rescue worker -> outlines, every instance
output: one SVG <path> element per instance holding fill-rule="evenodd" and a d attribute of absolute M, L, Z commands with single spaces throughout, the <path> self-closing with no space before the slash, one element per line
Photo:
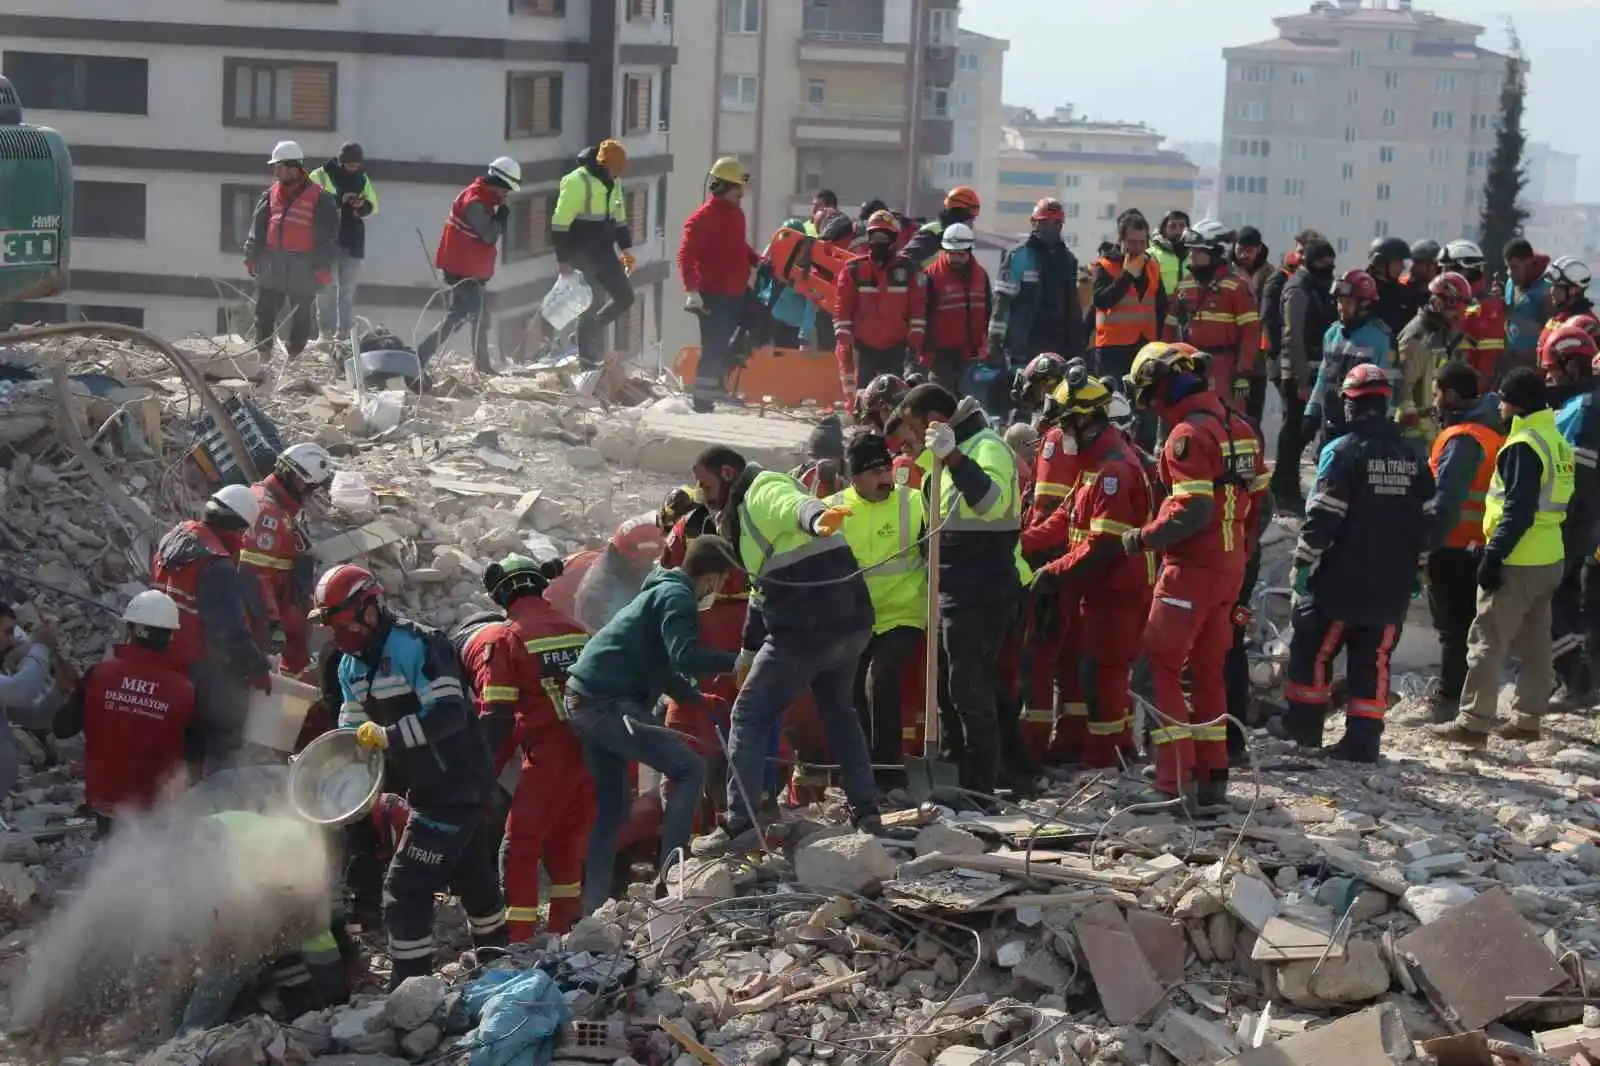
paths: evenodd
<path fill-rule="evenodd" d="M 1403 280 L 1410 251 L 1408 243 L 1397 237 L 1382 237 L 1374 240 L 1370 246 L 1367 272 L 1373 279 L 1377 293 L 1373 314 L 1388 326 L 1392 334 L 1397 337 L 1412 320 L 1419 307 Z"/>
<path fill-rule="evenodd" d="M 1554 376 L 1561 382 L 1547 387 L 1547 395 L 1555 401 L 1557 429 L 1572 447 L 1575 461 L 1574 491 L 1562 529 L 1565 567 L 1562 580 L 1552 604 L 1554 670 L 1561 683 L 1553 702 L 1570 709 L 1589 705 L 1594 687 L 1592 657 L 1600 631 L 1600 564 L 1596 558 L 1597 535 L 1600 531 L 1600 495 L 1597 491 L 1596 456 L 1600 443 L 1600 416 L 1595 415 L 1595 364 L 1600 351 L 1593 336 L 1581 326 L 1573 323 L 1548 334 L 1540 347 L 1540 359 L 1546 368 L 1547 382 Z"/>
<path fill-rule="evenodd" d="M 339 209 L 334 197 L 308 178 L 303 151 L 295 141 L 278 142 L 267 162 L 275 180 L 255 204 L 251 226 L 243 246 L 246 270 L 256 281 L 254 335 L 257 351 L 264 358 L 269 358 L 281 315 L 289 319 L 284 349 L 291 358 L 298 356 L 309 342 L 314 325 L 318 289 L 333 282 L 332 272 L 338 253 Z"/>
<path fill-rule="evenodd" d="M 966 186 L 955 186 L 946 194 L 941 212 L 935 219 L 923 225 L 904 246 L 903 254 L 920 268 L 926 267 L 939 252 L 945 228 L 958 223 L 973 227 L 981 210 L 981 202 L 976 190 Z M 870 240 L 870 225 L 867 234 Z"/>
<path fill-rule="evenodd" d="M 1150 254 L 1159 267 L 1161 286 L 1169 299 L 1175 294 L 1187 270 L 1188 251 L 1184 242 L 1184 236 L 1191 227 L 1191 217 L 1182 210 L 1172 209 L 1163 217 L 1157 231 L 1150 243 Z"/>
<path fill-rule="evenodd" d="M 707 447 L 697 458 L 692 470 L 708 507 L 718 513 L 717 527 L 756 590 L 749 603 L 735 674 L 741 686 L 731 711 L 727 822 L 696 842 L 696 854 L 713 854 L 748 833 L 762 831 L 752 820 L 776 723 L 802 689 L 810 688 L 831 755 L 837 763 L 855 824 L 872 829 L 879 824 L 869 748 L 852 703 L 856 666 L 872 637 L 873 616 L 869 590 L 847 539 L 836 536 L 849 514 L 842 508 L 829 506 L 787 475 L 764 470 L 727 446 Z"/>
<path fill-rule="evenodd" d="M 1318 235 L 1305 243 L 1300 263 L 1282 289 L 1281 302 L 1282 343 L 1278 362 L 1278 386 L 1287 416 L 1278 436 L 1272 487 L 1275 511 L 1297 516 L 1304 512 L 1305 500 L 1300 481 L 1300 460 L 1312 437 L 1305 434 L 1310 421 L 1291 416 L 1305 405 L 1323 358 L 1323 343 L 1328 330 L 1338 319 L 1332 290 L 1335 256 L 1333 245 Z"/>
<path fill-rule="evenodd" d="M 260 506 L 249 487 L 228 484 L 210 496 L 201 519 L 178 522 L 157 544 L 152 561 L 152 586 L 170 597 L 178 606 L 181 624 L 169 654 L 193 682 L 207 768 L 215 769 L 233 759 L 242 743 L 247 686 L 269 690 L 269 662 L 253 638 L 250 611 L 256 603 L 256 582 L 241 574 L 237 562 L 244 538 L 256 522 Z"/>
<path fill-rule="evenodd" d="M 1442 250 L 1438 242 L 1431 239 L 1421 239 L 1412 244 L 1410 250 L 1410 267 L 1400 281 L 1410 292 L 1410 298 L 1419 307 L 1425 304 L 1430 291 L 1429 286 L 1432 280 L 1444 272 L 1439 263 Z"/>
<path fill-rule="evenodd" d="M 1045 197 L 1036 202 L 1030 217 L 1031 232 L 1025 241 L 1003 252 L 995 278 L 993 312 L 988 325 L 989 346 L 995 353 L 1003 353 L 1013 368 L 1026 367 L 1039 353 L 1057 353 L 1069 357 L 1084 353 L 1083 309 L 1078 296 L 1079 263 L 1061 236 L 1066 214 L 1060 199 Z"/>
<path fill-rule="evenodd" d="M 941 240 L 942 251 L 923 271 L 918 282 L 924 290 L 920 300 L 926 314 L 926 330 L 918 356 L 920 364 L 934 381 L 959 396 L 965 372 L 971 364 L 991 360 L 987 329 L 995 299 L 987 272 L 974 256 L 975 236 L 966 223 L 953 223 L 944 230 Z"/>
<path fill-rule="evenodd" d="M 1370 363 L 1389 373 L 1396 364 L 1396 342 L 1386 323 L 1376 315 L 1377 292 L 1375 282 L 1364 270 L 1349 270 L 1341 277 L 1333 289 L 1338 319 L 1326 332 L 1323 343 L 1323 356 L 1314 385 L 1305 406 L 1303 434 L 1308 440 L 1320 430 L 1324 443 L 1335 439 L 1345 431 L 1343 404 L 1340 398 L 1340 385 L 1357 364 Z"/>
<path fill-rule="evenodd" d="M 474 947 L 504 946 L 506 914 L 493 852 L 495 831 L 488 822 L 488 806 L 496 786 L 491 756 L 479 719 L 467 702 L 458 656 L 444 633 L 394 613 L 384 600 L 382 585 L 362 567 L 342 563 L 323 574 L 316 587 L 312 620 L 329 629 L 334 647 L 342 653 L 337 671 L 341 697 L 338 727 L 353 730 L 361 747 L 383 749 L 397 777 L 407 784 L 405 796 L 411 815 L 383 879 L 383 917 L 392 967 L 389 980 L 391 991 L 407 978 L 433 972 L 434 895 L 448 890 L 461 899 Z"/>
<path fill-rule="evenodd" d="M 807 490 L 820 499 L 825 499 L 843 490 L 847 486 L 846 471 L 845 440 L 842 423 L 838 416 L 830 414 L 824 417 L 809 434 L 806 447 L 809 459 L 790 472 Z"/>
<path fill-rule="evenodd" d="M 1259 303 L 1267 283 L 1278 271 L 1272 264 L 1270 250 L 1265 244 L 1259 229 L 1254 226 L 1247 225 L 1240 228 L 1235 235 L 1227 256 L 1228 261 L 1249 283 L 1252 298 Z"/>
<path fill-rule="evenodd" d="M 1443 270 L 1460 274 L 1468 280 L 1475 298 L 1463 321 L 1462 357 L 1483 376 L 1487 386 L 1498 383 L 1500 376 L 1497 369 L 1505 349 L 1506 309 L 1502 295 L 1494 290 L 1485 272 L 1485 258 L 1477 243 L 1463 239 L 1449 242 L 1441 256 L 1440 263 Z"/>
<path fill-rule="evenodd" d="M 1587 295 L 1587 288 L 1592 280 L 1592 273 L 1588 265 L 1575 257 L 1563 256 L 1554 260 L 1546 270 L 1546 280 L 1549 284 L 1551 315 L 1544 325 L 1544 331 L 1548 332 L 1570 322 L 1581 325 L 1600 343 L 1600 318 L 1596 314 L 1595 306 Z"/>
<path fill-rule="evenodd" d="M 887 373 L 876 376 L 856 394 L 854 414 L 857 424 L 874 430 L 880 434 L 884 432 L 885 422 L 899 404 L 910 387 L 902 377 Z"/>
<path fill-rule="evenodd" d="M 1521 663 L 1512 704 L 1514 720 L 1494 732 L 1517 743 L 1539 739 L 1539 717 L 1547 708 L 1552 690 L 1551 605 L 1565 568 L 1561 527 L 1575 486 L 1573 447 L 1558 430 L 1538 372 L 1526 367 L 1513 370 L 1500 385 L 1500 410 L 1510 429 L 1498 454 L 1485 505 L 1484 532 L 1486 540 L 1478 566 L 1477 613 L 1469 633 L 1466 677 L 1456 720 L 1431 727 L 1440 739 L 1482 749 L 1494 724 L 1506 659 L 1515 654 Z"/>
<path fill-rule="evenodd" d="M 1010 395 L 1014 421 L 1039 420 L 1052 395 L 1064 377 L 1069 362 L 1058 353 L 1046 351 L 1034 356 L 1028 363 L 1013 373 Z"/>
<path fill-rule="evenodd" d="M 315 560 L 308 550 L 309 544 L 297 522 L 308 499 L 329 484 L 335 473 L 332 457 L 320 444 L 305 442 L 286 448 L 276 460 L 274 472 L 251 487 L 258 504 L 258 515 L 239 552 L 240 571 L 260 582 L 271 646 L 281 654 L 280 670 L 293 675 L 309 666 L 307 604 L 313 583 Z"/>
<path fill-rule="evenodd" d="M 1151 253 L 1148 221 L 1136 211 L 1125 211 L 1117 220 L 1119 249 L 1099 259 L 1095 267 L 1093 304 L 1095 311 L 1095 373 L 1124 379 L 1130 371 L 1136 354 L 1148 343 L 1159 340 L 1171 293 L 1162 284 L 1163 264 Z M 1154 447 L 1155 427 L 1149 412 L 1138 412 L 1137 442 L 1148 448 Z"/>
<path fill-rule="evenodd" d="M 1505 367 L 1501 375 L 1518 366 L 1537 367 L 1540 336 L 1548 316 L 1551 284 L 1545 276 L 1552 261 L 1548 255 L 1536 253 L 1528 239 L 1518 236 L 1509 240 L 1503 249 L 1503 260 L 1507 277 L 1504 284 L 1503 301 L 1506 309 L 1505 332 Z"/>
<path fill-rule="evenodd" d="M 53 729 L 58 740 L 84 733 L 85 804 L 95 813 L 98 834 L 106 835 L 120 810 L 151 808 L 170 783 L 186 786 L 199 769 L 201 744 L 195 716 L 195 693 L 191 683 L 169 650 L 181 627 L 179 607 L 167 594 L 149 589 L 133 597 L 121 616 L 126 626 L 125 641 L 112 647 L 111 657 L 93 665 L 56 713 Z"/>
<path fill-rule="evenodd" d="M 888 211 L 877 212 L 867 221 L 868 248 L 849 260 L 837 279 L 834 325 L 842 394 L 847 397 L 855 394 L 858 381 L 903 372 L 911 352 L 921 351 L 925 330 L 924 287 L 917 283 L 919 268 L 915 260 L 894 251 L 896 223 Z"/>
<path fill-rule="evenodd" d="M 1462 326 L 1472 297 L 1469 283 L 1460 274 L 1446 273 L 1437 276 L 1428 284 L 1428 300 L 1399 335 L 1397 346 L 1399 393 L 1395 406 L 1395 417 L 1413 439 L 1425 442 L 1433 438 L 1438 428 L 1428 414 L 1434 393 L 1433 378 L 1437 369 L 1456 358 L 1464 337 Z"/>
<path fill-rule="evenodd" d="M 1170 430 L 1158 462 L 1161 479 L 1170 489 L 1153 521 L 1121 535 L 1125 554 L 1152 551 L 1165 553 L 1144 635 L 1143 649 L 1152 672 L 1156 707 L 1162 718 L 1152 733 L 1156 754 L 1155 788 L 1158 793 L 1204 810 L 1225 804 L 1228 768 L 1224 664 L 1233 641 L 1232 613 L 1249 557 L 1253 550 L 1255 493 L 1265 471 L 1259 437 L 1208 389 L 1202 359 L 1188 346 L 1157 342 L 1140 351 L 1126 382 L 1134 407 L 1154 409 Z M 1184 697 L 1181 677 L 1188 666 L 1193 712 Z"/>
<path fill-rule="evenodd" d="M 1182 341 L 1209 355 L 1212 389 L 1242 409 L 1249 398 L 1249 376 L 1254 372 L 1260 346 L 1260 319 L 1257 302 L 1251 294 L 1248 280 L 1226 261 L 1227 233 L 1221 222 L 1204 218 L 1181 238 L 1186 254 L 1186 270 L 1175 295 L 1168 300 L 1163 337 L 1168 342 Z"/>
<path fill-rule="evenodd" d="M 560 559 L 541 562 L 514 553 L 487 567 L 483 579 L 485 590 L 506 615 L 475 630 L 461 649 L 462 665 L 497 773 L 504 777 L 507 763 L 514 758 L 521 762 L 506 827 L 503 860 L 507 927 L 510 942 L 528 941 L 538 929 L 540 865 L 551 879 L 547 932 L 564 934 L 581 915 L 583 860 L 595 814 L 595 792 L 583 762 L 582 746 L 567 724 L 564 694 L 568 673 L 589 638 L 584 626 L 554 609 L 543 596 L 551 578 L 561 573 Z"/>
<path fill-rule="evenodd" d="M 471 338 L 475 369 L 483 373 L 495 372 L 488 354 L 490 319 L 486 289 L 496 269 L 499 241 L 505 234 L 509 218 L 508 196 L 522 187 L 520 163 L 508 157 L 498 157 L 454 199 L 442 228 L 434 260 L 448 286 L 445 315 L 438 325 L 417 347 L 418 360 L 424 372 L 444 342 L 469 318 L 472 324 Z"/>
<path fill-rule="evenodd" d="M 310 174 L 310 179 L 334 197 L 339 207 L 338 255 L 332 275 L 334 284 L 324 287 L 318 298 L 319 326 L 323 340 L 349 343 L 355 324 L 354 304 L 356 290 L 365 251 L 365 219 L 377 214 L 379 201 L 375 188 L 364 166 L 364 150 L 358 142 L 343 143 L 336 156 Z"/>
<path fill-rule="evenodd" d="M 999 701 L 1001 649 L 1022 606 L 1023 587 L 1032 577 L 1019 553 L 1021 515 L 1015 455 L 989 424 L 973 397 L 961 400 L 934 383 L 914 387 L 901 404 L 899 432 L 903 441 L 924 443 L 918 462 L 927 473 L 935 456 L 945 468 L 939 514 L 932 517 L 940 530 L 939 596 L 942 644 L 947 661 L 947 677 L 953 713 L 946 714 L 943 731 L 953 760 L 959 763 L 963 788 L 990 794 L 1004 777 L 1022 774 L 1029 767 L 1018 730 L 1019 707 L 1011 700 Z"/>
<path fill-rule="evenodd" d="M 692 392 L 693 409 L 704 414 L 712 410 L 717 396 L 725 394 L 726 379 L 734 364 L 733 339 L 741 325 L 751 270 L 762 260 L 746 241 L 747 222 L 741 204 L 750 176 L 735 157 L 717 159 L 708 174 L 707 199 L 685 219 L 677 260 L 679 275 L 686 291 L 685 309 L 698 318 L 701 345 Z"/>
<path fill-rule="evenodd" d="M 874 614 L 872 637 L 860 659 L 856 680 L 856 705 L 869 741 L 874 765 L 899 765 L 905 750 L 907 710 L 914 720 L 921 706 L 906 707 L 905 692 L 909 686 L 920 692 L 920 658 L 927 621 L 927 566 L 923 541 L 927 528 L 926 502 L 921 492 L 894 482 L 891 453 L 887 441 L 877 433 L 863 433 L 852 439 L 848 449 L 850 487 L 826 500 L 827 506 L 848 511 L 841 532 L 863 570 Z M 901 785 L 903 776 L 878 771 L 878 779 L 886 785 Z M 917 680 L 916 685 L 907 686 L 908 676 Z"/>
<path fill-rule="evenodd" d="M 552 237 L 560 275 L 567 276 L 579 269 L 593 291 L 593 301 L 577 322 L 578 359 L 588 367 L 598 366 L 604 355 L 604 328 L 630 311 L 636 297 L 629 277 L 635 266 L 624 191 L 620 178 L 627 165 L 627 150 L 617 140 L 607 139 L 582 151 L 577 159 L 578 166 L 562 177 L 552 221 Z"/>
<path fill-rule="evenodd" d="M 1484 508 L 1498 453 L 1505 439 L 1496 396 L 1480 394 L 1480 378 L 1468 363 L 1454 359 L 1441 366 L 1432 381 L 1433 403 L 1442 430 L 1432 442 L 1429 464 L 1436 481 L 1432 510 L 1435 531 L 1427 564 L 1427 593 L 1431 618 L 1438 633 L 1441 652 L 1440 688 L 1430 704 L 1430 716 L 1436 724 L 1455 719 L 1466 674 L 1468 635 L 1476 610 L 1478 556 L 1484 544 Z M 1452 274 L 1433 279 L 1435 286 Z"/>
<path fill-rule="evenodd" d="M 1342 648 L 1347 654 L 1348 695 L 1345 734 L 1327 753 L 1333 758 L 1363 763 L 1377 763 L 1389 695 L 1390 663 L 1431 538 L 1435 477 L 1387 414 L 1392 385 L 1383 368 L 1365 362 L 1350 369 L 1341 388 L 1348 431 L 1322 448 L 1314 487 L 1293 556 L 1295 600 L 1286 692 L 1288 707 L 1282 721 L 1284 731 L 1303 748 L 1321 749 L 1333 660 Z"/>
<path fill-rule="evenodd" d="M 635 597 L 662 550 L 664 538 L 656 512 L 644 512 L 628 518 L 619 523 L 605 547 L 585 564 L 574 594 L 570 613 L 592 632 L 597 631 Z M 571 573 L 575 568 L 569 564 L 564 573 Z"/>

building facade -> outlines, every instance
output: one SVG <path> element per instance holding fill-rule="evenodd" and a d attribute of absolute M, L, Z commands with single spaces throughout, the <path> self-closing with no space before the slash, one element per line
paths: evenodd
<path fill-rule="evenodd" d="M 454 8 L 392 0 L 165 0 L 156 13 L 110 0 L 13 0 L 0 15 L 0 65 L 21 94 L 28 121 L 59 128 L 71 147 L 77 184 L 71 293 L 24 317 L 107 317 L 140 324 L 167 337 L 214 332 L 237 323 L 250 283 L 239 251 L 255 200 L 270 181 L 266 160 L 277 140 L 297 139 L 313 167 L 334 156 L 343 141 L 361 142 L 381 206 L 369 221 L 358 313 L 408 339 L 424 335 L 441 313 L 430 257 L 453 195 L 497 156 L 510 155 L 523 165 L 524 188 L 511 199 L 511 224 L 489 292 L 499 348 L 510 355 L 526 346 L 541 298 L 557 275 L 549 232 L 556 185 L 583 147 L 611 135 L 628 146 L 630 163 L 624 182 L 637 259 L 635 311 L 616 325 L 615 348 L 636 352 L 657 324 L 666 260 L 671 71 L 677 58 L 671 22 L 658 0 L 526 0 Z"/>
<path fill-rule="evenodd" d="M 1477 235 L 1483 181 L 1494 146 L 1506 58 L 1476 44 L 1484 28 L 1418 10 L 1407 0 L 1321 0 L 1302 13 L 1277 18 L 1278 38 L 1225 50 L 1227 85 L 1219 200 L 1222 221 L 1230 225 L 1254 224 L 1277 247 L 1308 226 L 1328 236 L 1346 265 L 1364 264 L 1369 243 L 1383 236 L 1444 241 Z"/>
<path fill-rule="evenodd" d="M 955 82 L 949 88 L 948 102 L 953 118 L 952 150 L 948 155 L 932 157 L 924 162 L 925 184 L 937 190 L 965 184 L 975 189 L 985 204 L 994 201 L 998 191 L 999 154 L 1004 142 L 1003 128 L 1006 123 L 1002 94 L 1004 56 L 1010 45 L 1007 41 L 958 28 Z"/>
<path fill-rule="evenodd" d="M 1526 204 L 1567 205 L 1576 203 L 1580 160 L 1578 154 L 1559 151 L 1546 142 L 1533 142 L 1526 146 L 1524 157 L 1527 179 L 1522 198 Z"/>

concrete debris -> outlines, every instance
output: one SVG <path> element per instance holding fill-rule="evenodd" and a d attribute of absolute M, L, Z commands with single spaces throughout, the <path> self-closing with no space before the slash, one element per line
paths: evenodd
<path fill-rule="evenodd" d="M 814 836 L 796 848 L 794 863 L 796 878 L 801 885 L 839 889 L 852 892 L 874 891 L 883 882 L 895 878 L 898 865 L 885 847 L 873 836 L 857 832 Z"/>
<path fill-rule="evenodd" d="M 391 1027 L 406 1032 L 417 1030 L 434 1018 L 443 1004 L 449 986 L 435 974 L 408 978 L 389 994 L 383 1008 L 383 1021 Z"/>

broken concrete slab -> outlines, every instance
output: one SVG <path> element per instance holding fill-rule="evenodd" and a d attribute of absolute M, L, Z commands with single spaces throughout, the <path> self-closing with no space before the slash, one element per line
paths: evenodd
<path fill-rule="evenodd" d="M 1235 1035 L 1227 1027 L 1172 1008 L 1159 1017 L 1156 1023 L 1146 1034 L 1151 1041 L 1171 1053 L 1184 1066 L 1212 1066 L 1238 1055 L 1242 1049 Z"/>
<path fill-rule="evenodd" d="M 1270 885 L 1260 879 L 1244 874 L 1237 874 L 1228 883 L 1226 893 L 1226 907 L 1255 933 L 1260 934 L 1269 920 L 1278 913 L 1280 904 Z"/>
<path fill-rule="evenodd" d="M 876 891 L 882 882 L 895 878 L 897 864 L 886 848 L 873 836 L 857 832 L 818 835 L 807 840 L 796 849 L 794 859 L 795 877 L 803 885 L 838 888 L 856 892 Z"/>
<path fill-rule="evenodd" d="M 1120 908 L 1111 903 L 1102 903 L 1090 908 L 1080 916 L 1073 928 L 1086 959 L 1106 1016 L 1115 1025 L 1124 1025 L 1139 1019 L 1161 1002 L 1165 991 L 1138 944 Z"/>
<path fill-rule="evenodd" d="M 1129 927 L 1139 946 L 1161 983 L 1169 986 L 1182 981 L 1188 952 L 1188 942 L 1182 923 L 1157 912 L 1136 908 L 1128 911 L 1126 917 Z"/>
<path fill-rule="evenodd" d="M 1345 953 L 1344 933 L 1335 941 L 1335 929 L 1342 917 L 1329 908 L 1307 903 L 1298 903 L 1287 907 L 1280 913 L 1270 918 L 1258 935 L 1251 957 L 1256 962 L 1274 962 L 1343 957 Z"/>
<path fill-rule="evenodd" d="M 1398 1066 L 1410 1059 L 1411 1045 L 1401 1014 L 1393 1005 L 1383 1004 L 1272 1044 L 1250 1050 L 1226 1062 L 1224 1066 Z"/>

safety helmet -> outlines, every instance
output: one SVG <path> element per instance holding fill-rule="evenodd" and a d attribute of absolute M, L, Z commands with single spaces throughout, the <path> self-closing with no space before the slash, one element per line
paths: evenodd
<path fill-rule="evenodd" d="M 1143 346 L 1135 356 L 1128 373 L 1124 379 L 1134 405 L 1138 407 L 1148 406 L 1158 385 L 1173 374 L 1197 372 L 1201 361 L 1195 349 L 1191 345 L 1162 341 L 1153 341 Z"/>
<path fill-rule="evenodd" d="M 382 586 L 371 572 L 355 564 L 341 564 L 325 572 L 317 583 L 313 596 L 313 608 L 308 614 L 310 620 L 332 625 L 337 625 L 383 595 Z"/>
<path fill-rule="evenodd" d="M 1061 414 L 1088 414 L 1109 409 L 1114 393 L 1103 381 L 1088 373 L 1087 368 L 1080 363 L 1069 368 L 1065 377 L 1054 391 L 1052 398 Z"/>
<path fill-rule="evenodd" d="M 1230 242 L 1232 233 L 1224 224 L 1216 220 L 1207 218 L 1195 223 L 1185 231 L 1183 242 L 1186 247 L 1201 247 L 1209 249 L 1219 249 Z"/>
<path fill-rule="evenodd" d="M 1046 391 L 1053 390 L 1067 375 L 1069 366 L 1068 361 L 1056 353 L 1046 352 L 1037 355 L 1023 368 L 1020 375 L 1023 392 L 1036 385 L 1043 385 Z"/>
<path fill-rule="evenodd" d="M 1413 243 L 1410 248 L 1410 257 L 1413 262 L 1437 262 L 1441 253 L 1441 247 L 1437 241 L 1430 239 L 1422 239 Z"/>
<path fill-rule="evenodd" d="M 662 505 L 658 521 L 664 530 L 670 530 L 678 520 L 702 505 L 703 494 L 697 485 L 687 485 L 674 488 L 667 493 Z"/>
<path fill-rule="evenodd" d="M 1046 221 L 1065 222 L 1065 208 L 1060 200 L 1052 197 L 1043 197 L 1036 202 L 1030 220 L 1034 222 Z"/>
<path fill-rule="evenodd" d="M 1485 258 L 1479 245 L 1471 240 L 1459 239 L 1450 242 L 1445 246 L 1440 261 L 1449 264 L 1457 265 L 1467 268 L 1482 268 Z"/>
<path fill-rule="evenodd" d="M 1453 272 L 1444 272 L 1429 282 L 1428 289 L 1431 298 L 1436 298 L 1439 303 L 1467 305 L 1471 303 L 1473 298 L 1470 282 L 1461 274 Z"/>
<path fill-rule="evenodd" d="M 1354 399 L 1373 396 L 1388 398 L 1392 395 L 1392 385 L 1386 371 L 1377 365 L 1369 363 L 1361 363 L 1352 368 L 1343 381 L 1340 392 L 1341 396 L 1347 399 Z"/>
<path fill-rule="evenodd" d="M 595 161 L 614 175 L 621 174 L 627 165 L 628 156 L 626 148 L 622 143 L 614 139 L 607 138 L 600 141 L 596 148 Z"/>
<path fill-rule="evenodd" d="M 899 231 L 899 225 L 893 214 L 887 210 L 880 210 L 873 213 L 868 219 L 866 225 L 866 231 L 868 235 L 877 232 L 884 232 L 897 235 Z"/>
<path fill-rule="evenodd" d="M 560 575 L 564 566 L 559 558 L 543 563 L 524 555 L 513 553 L 486 567 L 483 579 L 485 591 L 502 606 L 521 593 L 542 594 L 552 578 Z"/>
<path fill-rule="evenodd" d="M 495 159 L 490 163 L 487 169 L 487 176 L 505 183 L 513 191 L 520 189 L 522 182 L 522 173 L 520 164 L 510 157 L 502 156 Z"/>
<path fill-rule="evenodd" d="M 331 455 L 322 445 L 312 442 L 302 442 L 290 446 L 279 455 L 275 464 L 278 471 L 293 474 L 308 486 L 319 486 L 331 480 L 335 472 Z"/>
<path fill-rule="evenodd" d="M 1575 326 L 1583 329 L 1600 344 L 1600 318 L 1591 312 L 1580 313 L 1564 320 L 1563 325 Z"/>
<path fill-rule="evenodd" d="M 1107 410 L 1108 418 L 1113 425 L 1125 429 L 1131 427 L 1134 421 L 1134 411 L 1127 397 L 1117 388 L 1118 382 L 1114 376 L 1108 375 L 1101 378 L 1101 382 L 1112 394 Z"/>
<path fill-rule="evenodd" d="M 902 378 L 896 375 L 885 373 L 874 377 L 859 394 L 857 417 L 858 421 L 865 421 L 875 416 L 892 411 L 903 399 L 910 390 L 910 385 Z"/>
<path fill-rule="evenodd" d="M 1353 269 L 1347 271 L 1333 283 L 1332 292 L 1335 297 L 1353 297 L 1364 302 L 1375 302 L 1378 298 L 1376 282 L 1370 274 L 1363 270 Z"/>
<path fill-rule="evenodd" d="M 247 529 L 253 527 L 259 515 L 260 504 L 252 489 L 242 485 L 225 485 L 213 493 L 207 502 L 206 511 L 208 517 L 219 514 L 236 518 Z"/>
<path fill-rule="evenodd" d="M 975 244 L 975 238 L 972 228 L 962 223 L 953 223 L 945 228 L 941 242 L 943 249 L 947 251 L 971 252 Z"/>
<path fill-rule="evenodd" d="M 964 209 L 976 215 L 981 207 L 981 201 L 976 191 L 970 187 L 964 186 L 957 186 L 949 190 L 944 200 L 944 208 L 949 209 Z"/>
<path fill-rule="evenodd" d="M 305 156 L 301 146 L 296 142 L 291 140 L 279 141 L 275 146 L 268 161 L 269 166 L 282 163 L 297 164 L 303 164 Z"/>
<path fill-rule="evenodd" d="M 167 594 L 157 590 L 146 590 L 136 595 L 131 599 L 122 616 L 122 620 L 130 625 L 165 630 L 178 630 L 181 624 L 179 610 L 174 600 Z"/>
<path fill-rule="evenodd" d="M 1378 238 L 1373 241 L 1369 249 L 1369 262 L 1373 264 L 1398 261 L 1403 262 L 1410 257 L 1411 250 L 1407 242 L 1400 238 L 1391 236 Z"/>
<path fill-rule="evenodd" d="M 1582 326 L 1568 323 L 1546 333 L 1539 343 L 1538 350 L 1540 365 L 1547 370 L 1557 368 L 1560 364 L 1577 360 L 1592 363 L 1600 349 L 1595 340 Z"/>
<path fill-rule="evenodd" d="M 716 160 L 710 169 L 709 176 L 714 179 L 741 186 L 747 185 L 750 179 L 749 173 L 743 165 L 735 156 L 725 156 Z"/>
<path fill-rule="evenodd" d="M 1568 285 L 1581 290 L 1586 289 L 1592 280 L 1592 272 L 1586 263 L 1574 256 L 1561 256 L 1550 263 L 1545 272 L 1544 279 L 1553 285 Z"/>

